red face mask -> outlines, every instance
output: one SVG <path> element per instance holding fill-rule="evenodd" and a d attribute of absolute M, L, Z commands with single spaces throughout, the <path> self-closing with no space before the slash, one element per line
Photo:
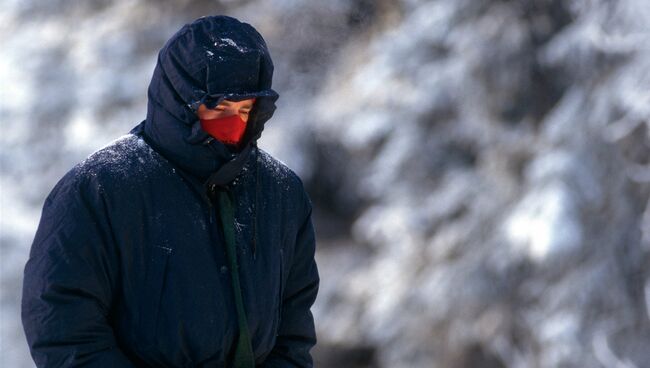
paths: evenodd
<path fill-rule="evenodd" d="M 246 122 L 238 115 L 233 115 L 229 116 L 212 119 L 200 119 L 201 127 L 209 134 L 216 139 L 227 144 L 236 145 L 240 143 L 240 141 L 244 134 L 246 127 Z"/>

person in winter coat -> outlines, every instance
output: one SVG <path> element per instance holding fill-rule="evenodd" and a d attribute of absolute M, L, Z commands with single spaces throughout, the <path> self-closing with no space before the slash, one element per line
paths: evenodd
<path fill-rule="evenodd" d="M 148 91 L 148 116 L 127 134 L 104 147 L 73 168 L 56 185 L 47 198 L 24 273 L 22 305 L 22 321 L 33 359 L 39 367 L 312 367 L 311 349 L 316 343 L 314 320 L 310 311 L 319 287 L 311 203 L 297 174 L 256 146 L 265 123 L 273 114 L 278 95 L 271 87 L 273 66 L 265 41 L 251 25 L 223 16 L 204 17 L 184 26 L 161 49 Z"/>

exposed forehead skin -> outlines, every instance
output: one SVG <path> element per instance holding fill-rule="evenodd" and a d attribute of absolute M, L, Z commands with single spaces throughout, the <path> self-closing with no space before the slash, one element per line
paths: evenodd
<path fill-rule="evenodd" d="M 239 100 L 234 100 L 224 99 L 220 101 L 220 105 L 221 103 L 225 104 L 230 105 L 232 104 L 245 103 L 253 104 L 255 102 L 255 98 L 251 98 L 247 99 Z"/>
<path fill-rule="evenodd" d="M 253 107 L 255 102 L 255 98 L 251 98 L 253 99 L 248 99 L 236 101 L 226 100 L 227 99 L 222 100 L 215 106 L 210 108 L 204 105 L 202 105 L 199 109 L 215 110 L 219 110 L 225 108 L 231 109 L 235 109 L 242 112 L 250 112 Z"/>

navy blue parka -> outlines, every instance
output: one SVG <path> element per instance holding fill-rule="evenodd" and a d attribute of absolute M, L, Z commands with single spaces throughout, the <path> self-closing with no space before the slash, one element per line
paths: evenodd
<path fill-rule="evenodd" d="M 312 367 L 310 348 L 317 342 L 311 309 L 320 281 L 314 257 L 315 243 L 310 201 L 297 174 L 256 146 L 264 125 L 272 115 L 278 95 L 271 88 L 273 66 L 265 41 L 251 26 L 226 16 L 203 17 L 183 27 L 161 49 L 149 89 L 147 118 L 127 134 L 89 156 L 65 175 L 48 195 L 23 276 L 22 321 L 33 358 L 38 367 L 228 367 L 238 335 L 237 315 L 222 230 L 219 225 L 220 208 L 208 193 L 215 185 L 230 191 L 234 197 L 236 250 L 244 303 L 256 364 L 262 367 Z M 213 139 L 201 129 L 195 112 L 200 104 L 213 105 L 223 98 L 241 99 L 257 97 L 241 147 L 229 147 Z"/>

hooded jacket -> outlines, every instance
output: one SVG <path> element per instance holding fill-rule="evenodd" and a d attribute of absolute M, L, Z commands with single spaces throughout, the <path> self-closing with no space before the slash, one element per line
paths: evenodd
<path fill-rule="evenodd" d="M 224 249 L 224 231 L 219 225 L 220 208 L 209 194 L 219 188 L 230 192 L 234 201 L 234 232 L 242 295 L 256 365 L 263 367 L 312 367 L 310 348 L 317 342 L 311 310 L 320 281 L 314 257 L 315 243 L 310 201 L 297 174 L 255 145 L 267 120 L 272 116 L 278 96 L 271 88 L 273 65 L 264 40 L 251 26 L 228 17 L 203 17 L 179 30 L 161 49 L 149 89 L 147 118 L 128 133 L 91 155 L 66 174 L 48 195 L 23 276 L 22 321 L 32 355 L 38 367 L 229 367 L 239 332 L 229 265 Z M 257 97 L 241 147 L 229 147 L 213 139 L 202 130 L 195 111 L 200 104 L 213 105 L 223 98 L 240 99 Z"/>

